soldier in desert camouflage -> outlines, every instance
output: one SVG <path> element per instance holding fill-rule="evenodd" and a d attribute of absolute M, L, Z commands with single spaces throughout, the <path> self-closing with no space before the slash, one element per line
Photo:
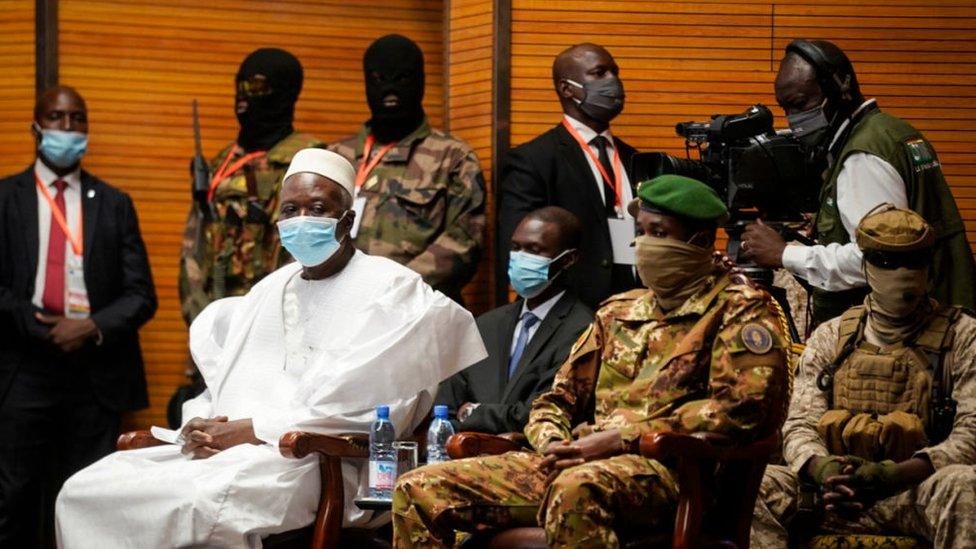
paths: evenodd
<path fill-rule="evenodd" d="M 935 238 L 933 229 L 917 213 L 885 205 L 864 217 L 856 230 L 856 242 L 865 257 L 864 271 L 871 290 L 864 303 L 817 327 L 801 358 L 794 394 L 784 429 L 784 456 L 789 466 L 768 466 L 756 506 L 752 542 L 755 547 L 787 547 L 787 526 L 794 525 L 793 534 L 802 537 L 822 531 L 837 534 L 904 534 L 922 537 L 940 547 L 976 547 L 976 375 L 976 320 L 958 307 L 941 305 L 930 298 L 927 278 Z"/>
<path fill-rule="evenodd" d="M 632 453 L 640 436 L 651 431 L 717 432 L 744 443 L 769 435 L 781 426 L 789 391 L 788 338 L 783 318 L 767 293 L 712 261 L 716 229 L 729 214 L 716 193 L 701 182 L 678 176 L 662 176 L 641 184 L 630 211 L 638 223 L 637 266 L 641 278 L 651 289 L 635 289 L 604 300 L 593 324 L 579 338 L 549 391 L 534 401 L 525 433 L 535 452 L 521 452 L 442 463 L 412 471 L 399 479 L 392 499 L 396 547 L 425 547 L 450 545 L 455 532 L 543 524 L 551 547 L 618 547 L 618 530 L 671 528 L 678 490 L 676 474 L 662 464 Z"/>
<path fill-rule="evenodd" d="M 408 38 L 393 34 L 377 39 L 364 53 L 364 70 L 366 93 L 372 116 L 358 133 L 331 145 L 329 149 L 344 156 L 357 168 L 355 208 L 357 223 L 353 230 L 356 247 L 369 254 L 385 256 L 407 266 L 422 276 L 425 282 L 457 301 L 461 300 L 461 289 L 474 275 L 484 237 L 484 179 L 475 152 L 464 142 L 432 127 L 422 108 L 424 89 L 424 60 L 420 48 Z"/>
<path fill-rule="evenodd" d="M 266 275 L 292 259 L 281 247 L 275 227 L 281 180 L 296 151 L 310 147 L 325 147 L 323 142 L 308 134 L 297 132 L 293 128 L 294 108 L 303 83 L 303 71 L 298 59 L 288 52 L 274 48 L 262 48 L 253 52 L 244 59 L 235 78 L 236 94 L 235 110 L 240 126 L 237 139 L 222 150 L 210 163 L 211 186 L 208 198 L 215 214 L 211 222 L 206 222 L 192 209 L 185 227 L 180 262 L 179 287 L 183 318 L 188 325 L 212 301 L 225 297 L 243 295 Z"/>

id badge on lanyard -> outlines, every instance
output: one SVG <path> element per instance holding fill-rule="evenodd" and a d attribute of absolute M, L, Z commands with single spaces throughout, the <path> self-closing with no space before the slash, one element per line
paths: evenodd
<path fill-rule="evenodd" d="M 57 205 L 39 176 L 35 172 L 35 182 L 42 195 L 49 205 L 51 214 L 59 230 L 63 232 L 67 240 L 65 254 L 64 315 L 68 318 L 82 319 L 90 316 L 91 310 L 84 278 L 83 259 L 83 213 L 79 207 L 77 229 L 73 232 L 69 229 L 66 217 Z"/>
<path fill-rule="evenodd" d="M 65 277 L 65 317 L 70 318 L 81 319 L 90 317 L 91 310 L 84 278 L 83 258 L 70 251 L 66 254 Z"/>
<path fill-rule="evenodd" d="M 350 233 L 350 238 L 356 238 L 360 226 L 363 218 L 367 201 L 366 196 L 359 196 L 360 189 L 364 187 L 368 189 L 376 184 L 378 180 L 375 176 L 371 178 L 367 182 L 367 177 L 381 160 L 385 154 L 397 144 L 396 142 L 389 143 L 384 146 L 370 159 L 370 154 L 375 143 L 375 137 L 371 134 L 367 136 L 364 145 L 363 156 L 358 168 L 355 180 L 353 209 L 355 214 L 354 223 Z"/>

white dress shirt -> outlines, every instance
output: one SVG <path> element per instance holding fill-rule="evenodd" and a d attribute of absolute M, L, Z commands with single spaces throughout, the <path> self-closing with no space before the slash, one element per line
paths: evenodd
<path fill-rule="evenodd" d="M 43 298 L 46 280 L 46 266 L 52 218 L 51 208 L 40 189 L 35 187 L 37 195 L 38 217 L 38 242 L 37 267 L 35 277 L 35 289 L 32 300 L 33 304 L 38 307 L 43 307 Z M 65 181 L 67 185 L 64 191 L 66 221 L 73 237 L 81 239 L 83 235 L 77 235 L 78 224 L 81 214 L 81 192 L 80 169 L 76 170 L 60 178 Z M 46 185 L 52 199 L 56 199 L 57 191 L 54 183 L 59 177 L 38 159 L 35 163 L 35 172 L 40 179 L 42 183 Z M 69 258 L 74 254 L 70 237 L 66 237 L 65 265 L 67 266 Z M 64 284 L 68 283 L 66 274 Z"/>
<path fill-rule="evenodd" d="M 590 143 L 598 134 L 592 129 L 576 119 L 564 114 L 565 118 L 587 144 L 594 155 L 598 158 L 599 150 L 596 146 Z M 633 196 L 628 175 L 621 159 L 621 212 L 625 218 L 632 218 L 626 210 Z M 590 168 L 602 199 L 605 203 L 607 198 L 605 194 L 607 186 L 603 184 L 603 177 L 592 157 L 584 153 L 585 158 Z M 609 128 L 599 134 L 608 140 L 608 154 L 613 166 L 613 156 L 616 151 L 616 145 Z M 614 181 L 609 183 L 613 185 Z"/>
<path fill-rule="evenodd" d="M 520 312 L 519 319 L 514 329 L 513 335 L 510 347 L 509 358 L 514 354 L 519 334 L 523 324 L 522 319 L 526 312 L 532 312 L 539 320 L 532 326 L 528 328 L 526 343 L 527 346 L 548 314 L 565 293 L 565 291 L 561 291 L 556 295 L 539 305 L 533 309 L 528 308 L 527 300 L 523 300 L 523 305 Z"/>
<path fill-rule="evenodd" d="M 892 203 L 896 208 L 908 209 L 908 203 L 905 183 L 898 172 L 891 164 L 879 157 L 868 153 L 856 152 L 847 156 L 838 175 L 836 185 L 836 197 L 841 223 L 851 239 L 846 243 L 809 246 L 791 244 L 785 248 L 782 255 L 783 266 L 792 273 L 805 279 L 813 286 L 828 291 L 839 291 L 866 286 L 866 281 L 862 272 L 862 253 L 855 242 L 855 231 L 862 218 L 881 203 Z M 834 135 L 832 145 L 841 137 L 851 120 L 846 120 Z M 871 99 L 861 105 L 851 117 L 852 119 L 877 100 Z"/>

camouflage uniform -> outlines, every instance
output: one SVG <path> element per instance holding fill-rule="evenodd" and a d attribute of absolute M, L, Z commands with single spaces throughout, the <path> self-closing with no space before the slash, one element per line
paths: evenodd
<path fill-rule="evenodd" d="M 836 533 L 874 533 L 920 535 L 934 542 L 937 547 L 976 547 L 976 434 L 976 320 L 964 314 L 955 324 L 956 333 L 952 350 L 953 398 L 959 403 L 950 436 L 940 443 L 918 451 L 927 456 L 935 470 L 934 474 L 917 486 L 877 502 L 855 522 L 844 521 L 832 514 L 826 514 L 823 530 Z M 798 491 L 798 475 L 812 457 L 829 455 L 827 444 L 817 431 L 820 419 L 828 410 L 827 395 L 816 386 L 816 379 L 822 369 L 834 361 L 841 320 L 839 316 L 818 327 L 810 339 L 802 358 L 788 417 L 784 426 L 784 455 L 789 467 L 768 466 L 762 485 L 754 519 L 752 540 L 754 547 L 786 547 L 788 537 L 784 524 L 788 524 L 796 511 Z"/>
<path fill-rule="evenodd" d="M 223 297 L 245 295 L 255 283 L 290 260 L 290 256 L 281 248 L 275 224 L 278 216 L 278 198 L 282 179 L 295 153 L 307 147 L 323 147 L 325 143 L 307 134 L 295 132 L 279 142 L 264 155 L 248 162 L 218 184 L 213 203 L 217 220 L 204 226 L 195 206 L 190 210 L 185 228 L 180 261 L 179 287 L 183 318 L 189 324 L 210 302 Z M 211 161 L 211 174 L 215 173 L 231 153 L 231 164 L 244 155 L 232 142 Z M 251 186 L 255 196 L 249 196 L 248 174 L 253 174 Z"/>
<path fill-rule="evenodd" d="M 784 290 L 785 294 L 790 310 L 790 315 L 802 342 L 807 333 L 808 307 L 808 292 L 798 281 L 795 276 L 785 269 L 775 269 L 774 274 L 773 285 Z"/>
<path fill-rule="evenodd" d="M 466 143 L 431 127 L 426 119 L 419 127 L 387 152 L 369 174 L 358 194 L 367 200 L 355 241 L 357 248 L 369 254 L 387 257 L 412 269 L 434 288 L 459 301 L 461 289 L 472 277 L 476 269 L 485 229 L 484 200 L 484 178 L 476 155 Z M 329 146 L 329 150 L 339 153 L 358 168 L 365 161 L 362 157 L 368 128 L 364 127 L 359 133 Z M 382 147 L 377 143 L 371 150 L 374 155 Z"/>
<path fill-rule="evenodd" d="M 701 291 L 671 312 L 662 312 L 652 291 L 636 290 L 608 298 L 557 374 L 552 388 L 534 402 L 525 434 L 538 453 L 514 452 L 500 456 L 467 459 L 429 466 L 404 475 L 397 483 L 393 505 L 396 547 L 429 546 L 450 543 L 453 529 L 470 530 L 544 524 L 550 545 L 561 547 L 617 547 L 617 532 L 633 528 L 666 528 L 672 524 L 678 489 L 675 474 L 659 462 L 628 453 L 566 469 L 550 483 L 538 467 L 543 449 L 553 442 L 618 428 L 626 444 L 633 445 L 642 434 L 654 431 L 713 431 L 750 441 L 778 428 L 785 413 L 789 375 L 785 352 L 788 341 L 781 318 L 767 293 L 723 273 L 713 276 Z"/>

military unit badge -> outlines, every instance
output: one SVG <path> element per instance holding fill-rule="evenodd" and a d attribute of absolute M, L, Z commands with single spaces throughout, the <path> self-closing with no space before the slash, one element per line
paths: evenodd
<path fill-rule="evenodd" d="M 768 329 L 759 324 L 753 323 L 748 323 L 740 330 L 740 337 L 742 342 L 746 349 L 755 354 L 764 354 L 771 350 L 773 343 L 773 339 L 772 335 Z"/>
<path fill-rule="evenodd" d="M 923 139 L 912 139 L 905 143 L 909 153 L 914 170 L 918 172 L 939 166 L 939 163 L 929 146 Z"/>

